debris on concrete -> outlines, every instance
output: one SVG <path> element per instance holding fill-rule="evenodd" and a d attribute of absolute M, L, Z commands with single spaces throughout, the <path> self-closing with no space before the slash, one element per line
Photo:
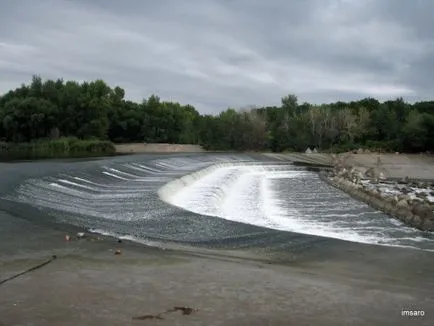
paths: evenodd
<path fill-rule="evenodd" d="M 133 320 L 140 320 L 155 319 L 162 320 L 165 318 L 161 317 L 161 314 L 157 314 L 159 315 L 144 315 L 140 316 L 132 317 Z"/>
<path fill-rule="evenodd" d="M 182 307 L 176 306 L 172 309 L 175 311 L 181 311 L 183 315 L 189 315 L 193 313 L 198 311 L 200 309 L 188 307 Z"/>
<path fill-rule="evenodd" d="M 131 318 L 134 320 L 140 320 L 157 319 L 161 320 L 165 319 L 161 316 L 164 314 L 170 313 L 178 311 L 181 311 L 183 315 L 189 315 L 198 311 L 200 310 L 197 308 L 186 307 L 180 306 L 176 306 L 172 308 L 154 315 L 150 314 L 143 315 L 134 317 Z"/>

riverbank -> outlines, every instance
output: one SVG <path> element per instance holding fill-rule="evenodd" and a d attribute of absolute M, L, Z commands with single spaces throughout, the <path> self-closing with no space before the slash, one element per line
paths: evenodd
<path fill-rule="evenodd" d="M 338 155 L 319 153 L 306 154 L 298 153 L 290 153 L 286 154 L 266 154 L 280 160 L 287 160 L 297 163 L 321 165 L 335 171 L 319 174 L 323 181 L 349 194 L 353 197 L 368 204 L 374 208 L 384 212 L 398 219 L 408 225 L 424 231 L 434 231 L 434 156 L 425 154 L 386 154 L 370 153 L 366 154 L 348 153 Z"/>
<path fill-rule="evenodd" d="M 41 159 L 77 158 L 90 157 L 98 157 L 115 155 L 116 153 L 114 144 L 108 141 L 92 140 L 82 140 L 70 137 L 72 138 L 62 138 L 50 140 L 41 140 L 25 143 L 10 143 L 0 142 L 0 161 L 34 160 Z"/>
<path fill-rule="evenodd" d="M 363 167 L 367 169 L 372 168 L 380 168 L 385 178 L 397 180 L 402 179 L 407 177 L 410 180 L 434 180 L 434 155 L 430 154 L 395 154 L 373 153 L 363 153 L 359 154 L 355 153 L 331 154 L 325 153 L 265 153 L 264 155 L 279 161 L 287 161 L 303 163 L 314 165 L 322 165 L 332 167 L 338 164 L 342 166 L 351 167 Z"/>
<path fill-rule="evenodd" d="M 123 154 L 130 154 L 153 153 L 200 153 L 205 151 L 200 145 L 186 144 L 179 144 L 157 143 L 128 143 L 126 144 L 115 144 L 115 149 L 116 153 Z"/>
<path fill-rule="evenodd" d="M 202 251 L 163 250 L 125 241 L 121 243 L 109 237 L 64 241 L 64 232 L 42 227 L 1 213 L 0 242 L 4 248 L 0 255 L 0 275 L 2 279 L 44 262 L 54 254 L 58 257 L 48 265 L 12 280 L 0 286 L 0 324 L 9 325 L 139 325 L 144 323 L 164 325 L 398 325 L 413 323 L 420 325 L 432 325 L 434 301 L 431 295 L 434 287 L 431 277 L 434 270 L 433 253 L 416 250 L 360 245 L 343 242 L 341 248 L 330 248 L 323 258 L 296 263 L 292 260 L 285 260 L 282 252 L 279 260 L 267 256 L 255 259 L 225 255 L 225 251 Z M 164 320 L 133 320 L 133 317 L 158 314 L 175 306 L 198 308 L 197 312 L 186 316 L 178 312 L 163 314 Z M 425 316 L 414 318 L 400 316 L 402 310 L 424 310 Z M 348 259 L 343 259 L 342 252 L 348 252 Z M 113 254 L 117 248 L 121 251 L 120 255 Z"/>
<path fill-rule="evenodd" d="M 373 183 L 365 182 L 345 176 L 344 172 L 337 175 L 324 173 L 320 173 L 321 180 L 349 194 L 353 197 L 368 204 L 372 207 L 388 214 L 398 219 L 408 225 L 424 231 L 434 231 L 434 202 L 428 194 L 420 198 L 413 198 L 403 193 L 402 188 L 395 187 L 395 193 L 382 191 L 380 190 L 388 183 Z M 418 194 L 422 193 L 426 194 L 424 190 L 432 191 L 434 186 L 428 185 L 419 190 Z"/>
<path fill-rule="evenodd" d="M 81 140 L 74 138 L 62 138 L 54 140 L 37 141 L 29 143 L 10 143 L 0 142 L 0 161 L 6 162 L 47 159 L 66 159 L 101 158 L 113 156 L 154 153 L 152 154 L 181 153 L 201 153 L 206 152 L 200 145 L 186 144 L 146 143 L 115 144 L 108 141 L 90 140 Z"/>

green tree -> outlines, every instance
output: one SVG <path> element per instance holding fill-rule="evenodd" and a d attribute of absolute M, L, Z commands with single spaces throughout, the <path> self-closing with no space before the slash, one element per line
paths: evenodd
<path fill-rule="evenodd" d="M 415 110 L 412 110 L 406 119 L 406 123 L 402 129 L 402 135 L 401 135 L 404 147 L 411 151 L 422 151 L 426 148 L 428 139 L 428 131 L 427 127 L 424 122 L 424 118 L 426 118 L 424 115 Z"/>
<path fill-rule="evenodd" d="M 0 96 L 0 141 L 15 142 L 37 141 L 49 138 L 70 137 L 79 141 L 87 139 L 110 140 L 116 142 L 159 142 L 200 144 L 210 150 L 272 150 L 277 152 L 287 150 L 303 151 L 312 146 L 325 150 L 336 148 L 347 149 L 363 146 L 389 150 L 414 151 L 428 151 L 434 149 L 434 100 L 409 104 L 400 98 L 380 103 L 377 99 L 367 98 L 357 101 L 313 105 L 306 102 L 299 105 L 297 97 L 291 94 L 282 97 L 280 106 L 268 106 L 242 110 L 227 109 L 216 115 L 201 115 L 193 106 L 171 101 L 163 101 L 155 94 L 138 103 L 125 99 L 125 90 L 118 86 L 112 88 L 102 80 L 83 82 L 56 80 L 43 80 L 35 74 L 28 85 L 23 85 Z M 56 143 L 53 148 L 65 148 L 74 147 L 75 141 L 62 141 Z M 91 140 L 82 148 L 94 148 L 99 145 Z M 108 148 L 104 142 L 101 148 Z"/>

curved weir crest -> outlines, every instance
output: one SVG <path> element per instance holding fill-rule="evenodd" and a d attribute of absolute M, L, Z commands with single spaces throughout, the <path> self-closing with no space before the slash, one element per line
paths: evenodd
<path fill-rule="evenodd" d="M 255 246 L 306 246 L 325 240 L 317 236 L 363 243 L 410 247 L 428 250 L 434 250 L 434 236 L 408 227 L 354 199 L 321 181 L 316 173 L 288 164 L 275 163 L 247 155 L 208 154 L 202 155 L 167 157 L 143 156 L 85 164 L 83 169 L 70 165 L 63 165 L 62 172 L 53 172 L 51 162 L 35 164 L 37 171 L 48 171 L 27 179 L 3 192 L 0 200 L 15 213 L 38 222 L 60 222 L 145 243 L 170 243 L 192 245 L 219 246 L 233 248 Z"/>
<path fill-rule="evenodd" d="M 434 247 L 433 235 L 427 235 L 379 212 L 322 183 L 316 173 L 303 170 L 297 170 L 291 166 L 267 164 L 261 165 L 231 164 L 217 164 L 167 184 L 159 190 L 160 198 L 173 205 L 198 214 L 218 217 L 229 220 L 273 229 L 333 238 L 362 243 L 409 247 L 414 247 L 421 242 L 427 243 L 429 247 Z"/>

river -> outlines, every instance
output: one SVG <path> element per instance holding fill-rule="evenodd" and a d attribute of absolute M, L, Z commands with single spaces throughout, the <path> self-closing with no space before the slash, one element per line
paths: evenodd
<path fill-rule="evenodd" d="M 406 226 L 400 222 L 357 201 L 321 181 L 316 173 L 299 166 L 274 162 L 260 155 L 224 154 L 178 154 L 156 155 L 148 154 L 91 161 L 53 162 L 45 161 L 8 165 L 9 172 L 3 179 L 1 200 L 3 205 L 11 212 L 38 223 L 56 223 L 76 226 L 83 229 L 127 239 L 155 246 L 162 246 L 170 244 L 219 248 L 253 248 L 257 247 L 290 248 L 310 247 L 323 242 L 347 241 L 355 243 L 412 248 L 416 250 L 434 250 L 434 236 Z"/>

